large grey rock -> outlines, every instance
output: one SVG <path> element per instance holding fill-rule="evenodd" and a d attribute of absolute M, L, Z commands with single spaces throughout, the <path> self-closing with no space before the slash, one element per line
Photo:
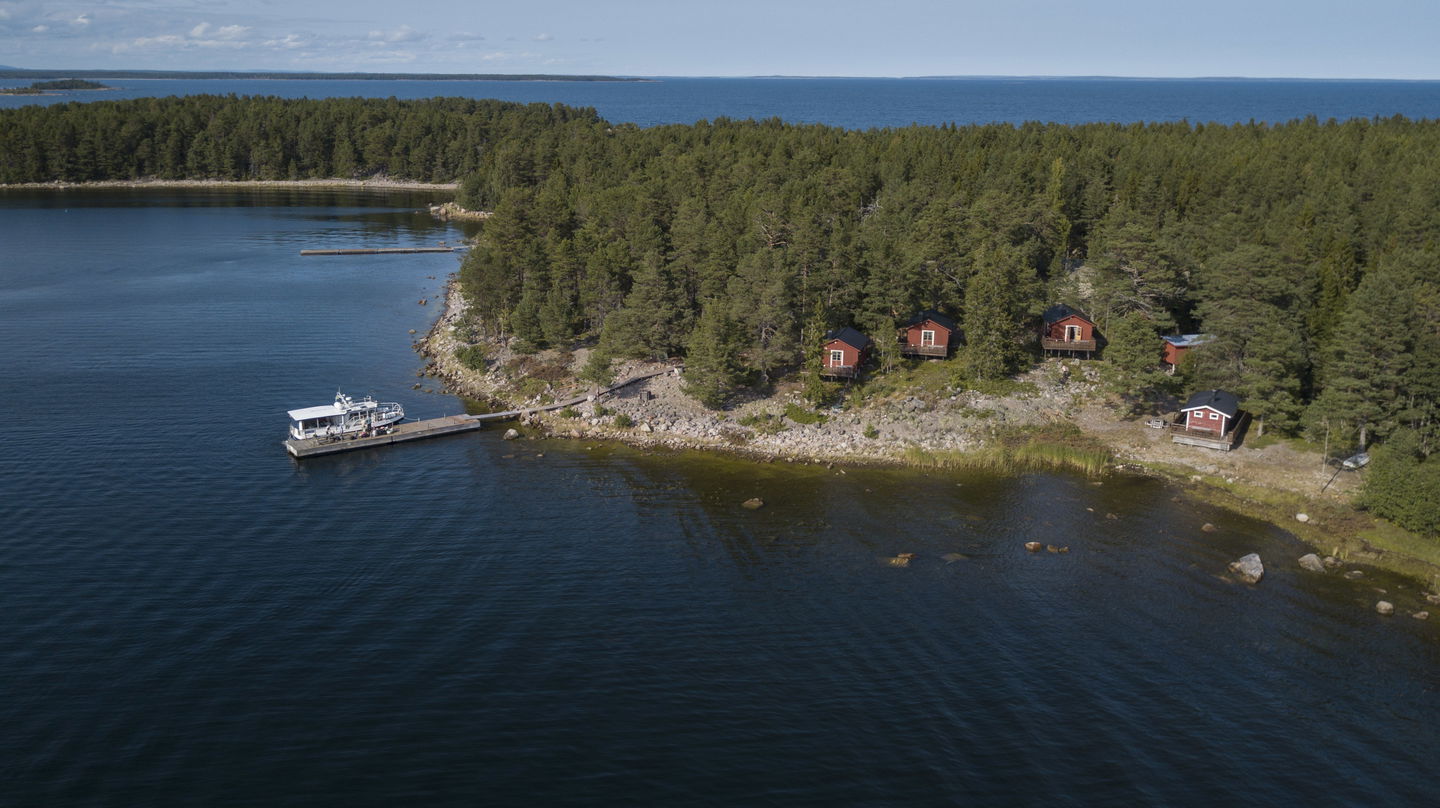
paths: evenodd
<path fill-rule="evenodd" d="M 1315 553 L 1312 553 L 1301 556 L 1298 560 L 1302 569 L 1312 572 L 1325 573 L 1327 569 L 1323 561 Z"/>
<path fill-rule="evenodd" d="M 514 440 L 521 437 L 520 433 L 515 428 L 510 428 L 503 434 L 502 438 L 505 440 Z"/>
<path fill-rule="evenodd" d="M 1264 570 L 1261 558 L 1256 553 L 1251 553 L 1230 564 L 1228 568 L 1246 583 L 1257 583 L 1263 576 Z"/>

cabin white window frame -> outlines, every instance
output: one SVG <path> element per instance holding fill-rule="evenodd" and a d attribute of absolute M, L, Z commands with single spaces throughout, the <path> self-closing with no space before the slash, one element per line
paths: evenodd
<path fill-rule="evenodd" d="M 1072 324 L 1068 324 L 1064 326 L 1065 330 L 1065 334 L 1064 341 L 1071 342 L 1076 342 L 1081 341 L 1081 337 L 1083 330 L 1080 325 Z"/>
<path fill-rule="evenodd" d="M 923 347 L 934 347 L 936 344 L 936 331 L 932 329 L 922 329 L 920 333 L 920 345 Z"/>
<path fill-rule="evenodd" d="M 829 352 L 829 367 L 844 367 L 844 350 L 832 349 Z"/>

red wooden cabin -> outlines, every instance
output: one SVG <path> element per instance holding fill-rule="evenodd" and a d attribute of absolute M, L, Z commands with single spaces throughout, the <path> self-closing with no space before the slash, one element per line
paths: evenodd
<path fill-rule="evenodd" d="M 1237 396 L 1226 391 L 1216 389 L 1196 392 L 1180 410 L 1180 417 L 1171 428 L 1172 440 L 1177 443 L 1200 446 L 1228 451 L 1235 446 L 1248 416 L 1239 409 Z"/>
<path fill-rule="evenodd" d="M 854 378 L 869 356 L 872 343 L 870 339 L 853 328 L 845 327 L 827 332 L 824 337 L 825 341 L 822 368 L 822 375 L 843 378 Z"/>
<path fill-rule="evenodd" d="M 1046 310 L 1043 316 L 1044 322 L 1041 338 L 1042 349 L 1049 351 L 1091 354 L 1098 348 L 1098 337 L 1095 323 L 1079 311 L 1063 304 L 1058 304 Z"/>
<path fill-rule="evenodd" d="M 1194 347 L 1211 341 L 1214 336 L 1206 334 L 1188 334 L 1163 336 L 1162 362 L 1172 374 L 1182 357 Z"/>
<path fill-rule="evenodd" d="M 944 315 L 932 310 L 926 310 L 919 313 L 906 324 L 904 339 L 900 349 L 901 355 L 943 358 L 947 356 L 957 329 L 955 321 Z"/>

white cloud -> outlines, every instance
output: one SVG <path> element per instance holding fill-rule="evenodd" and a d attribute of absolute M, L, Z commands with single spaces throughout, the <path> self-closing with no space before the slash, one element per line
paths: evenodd
<path fill-rule="evenodd" d="M 406 25 L 402 25 L 393 31 L 385 31 L 373 30 L 369 32 L 368 38 L 373 41 L 389 43 L 417 42 L 427 38 L 426 34 L 415 30 Z"/>
<path fill-rule="evenodd" d="M 542 42 L 551 41 L 554 39 L 553 35 L 548 33 L 539 33 L 533 37 L 533 40 Z"/>
<path fill-rule="evenodd" d="M 81 27 L 85 27 L 90 25 L 92 21 L 88 13 L 88 12 L 79 15 L 71 21 L 71 25 Z"/>
<path fill-rule="evenodd" d="M 210 28 L 210 24 L 207 22 L 202 22 L 191 29 L 190 34 L 191 37 L 199 38 L 204 37 Z"/>
<path fill-rule="evenodd" d="M 40 24 L 33 27 L 31 31 L 35 33 L 44 33 L 50 30 L 48 25 Z"/>
<path fill-rule="evenodd" d="M 295 49 L 304 47 L 305 43 L 302 37 L 296 34 L 292 33 L 281 38 L 267 40 L 261 43 L 264 47 L 275 49 Z"/>
<path fill-rule="evenodd" d="M 484 41 L 485 37 L 483 35 L 471 32 L 460 31 L 462 32 L 453 32 L 446 37 L 451 41 L 465 42 L 474 41 Z"/>

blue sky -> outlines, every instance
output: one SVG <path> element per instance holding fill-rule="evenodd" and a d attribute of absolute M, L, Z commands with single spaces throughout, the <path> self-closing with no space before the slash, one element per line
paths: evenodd
<path fill-rule="evenodd" d="M 1440 50 L 1432 41 L 1440 26 L 1440 0 L 1212 0 L 1190 4 L 1162 0 L 773 0 L 508 0 L 444 0 L 404 3 L 393 0 L 105 0 L 0 0 L 0 64 L 34 67 L 734 76 L 771 74 L 844 76 L 1011 75 L 1237 76 L 1440 79 Z"/>

